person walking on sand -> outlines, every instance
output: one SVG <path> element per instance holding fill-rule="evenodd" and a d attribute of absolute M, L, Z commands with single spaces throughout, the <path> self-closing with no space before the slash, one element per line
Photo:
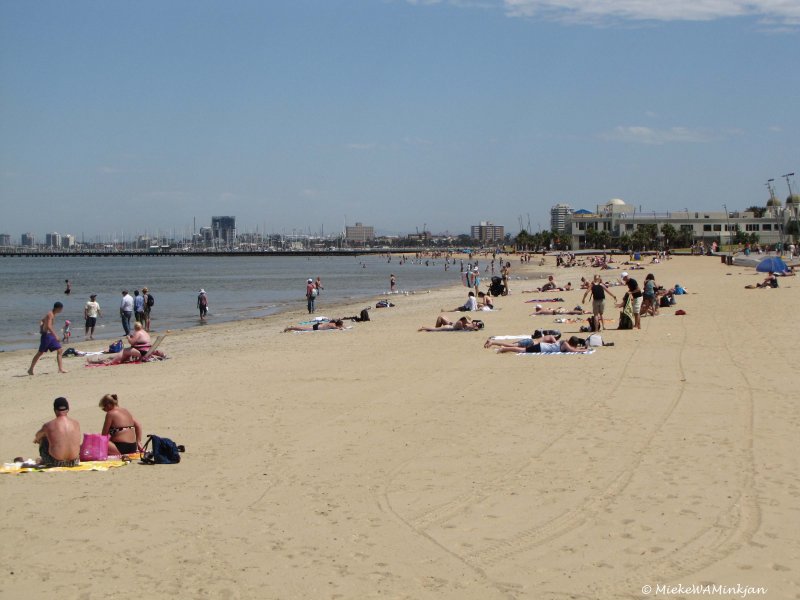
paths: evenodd
<path fill-rule="evenodd" d="M 63 356 L 63 349 L 59 343 L 54 324 L 55 316 L 63 310 L 63 306 L 61 302 L 55 302 L 52 309 L 43 317 L 39 324 L 40 330 L 40 342 L 39 349 L 33 358 L 28 373 L 31 377 L 34 373 L 34 368 L 41 356 L 46 352 L 57 351 L 57 357 L 58 369 L 60 373 L 67 373 L 63 368 L 62 354 Z"/>
<path fill-rule="evenodd" d="M 101 310 L 99 305 L 96 301 L 97 294 L 90 294 L 90 299 L 86 304 L 84 308 L 85 328 L 85 337 L 91 340 L 93 339 L 94 332 L 97 320 L 97 318 L 101 316 Z"/>
<path fill-rule="evenodd" d="M 204 289 L 200 288 L 197 300 L 197 307 L 199 311 L 201 321 L 205 321 L 208 313 L 208 299 L 207 294 Z"/>
<path fill-rule="evenodd" d="M 315 300 L 319 292 L 318 291 L 311 278 L 308 278 L 307 283 L 306 293 L 308 313 L 311 314 L 315 312 Z"/>

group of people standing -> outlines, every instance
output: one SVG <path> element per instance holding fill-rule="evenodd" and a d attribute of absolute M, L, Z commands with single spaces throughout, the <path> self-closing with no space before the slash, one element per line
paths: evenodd
<path fill-rule="evenodd" d="M 120 305 L 120 315 L 125 335 L 130 335 L 131 331 L 131 318 L 133 317 L 138 324 L 139 322 L 146 331 L 150 331 L 151 311 L 154 302 L 154 298 L 149 292 L 148 287 L 143 287 L 141 291 L 134 289 L 134 297 L 130 295 L 127 289 L 122 290 L 122 299 Z"/>

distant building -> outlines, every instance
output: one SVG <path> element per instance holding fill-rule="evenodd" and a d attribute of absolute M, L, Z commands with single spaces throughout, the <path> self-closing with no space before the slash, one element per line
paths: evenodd
<path fill-rule="evenodd" d="M 62 236 L 61 243 L 62 247 L 66 249 L 70 249 L 74 247 L 75 243 L 75 237 L 70 234 L 66 234 Z"/>
<path fill-rule="evenodd" d="M 61 248 L 61 235 L 56 232 L 52 233 L 47 233 L 45 239 L 45 245 L 49 248 Z"/>
<path fill-rule="evenodd" d="M 213 216 L 211 222 L 211 228 L 213 233 L 213 237 L 215 241 L 225 246 L 232 246 L 235 244 L 236 236 L 236 231 L 235 216 Z"/>
<path fill-rule="evenodd" d="M 613 199 L 605 204 L 597 206 L 595 212 L 581 210 L 569 215 L 566 224 L 566 231 L 570 236 L 572 249 L 585 248 L 587 231 L 592 229 L 598 232 L 607 232 L 614 238 L 624 235 L 632 235 L 641 225 L 656 225 L 659 231 L 654 247 L 664 242 L 661 227 L 667 223 L 679 231 L 687 232 L 693 242 L 703 242 L 710 244 L 715 241 L 721 244 L 732 243 L 737 231 L 757 234 L 760 244 L 775 244 L 783 241 L 786 237 L 785 232 L 789 221 L 797 217 L 791 207 L 786 210 L 767 210 L 763 217 L 755 217 L 754 213 L 742 211 L 693 211 L 686 209 L 673 212 L 643 212 L 619 199 Z"/>
<path fill-rule="evenodd" d="M 11 246 L 11 235 L 9 234 L 0 234 L 0 246 L 5 247 L 7 247 Z"/>
<path fill-rule="evenodd" d="M 374 226 L 365 226 L 360 222 L 356 222 L 355 226 L 346 226 L 345 239 L 349 242 L 359 244 L 363 244 L 369 241 L 374 240 L 375 236 L 374 230 Z"/>
<path fill-rule="evenodd" d="M 505 236 L 504 226 L 495 225 L 490 222 L 485 221 L 481 221 L 480 224 L 471 227 L 471 235 L 470 237 L 483 243 L 492 243 L 503 240 Z"/>
<path fill-rule="evenodd" d="M 25 233 L 21 234 L 21 246 L 30 248 L 35 247 L 36 243 L 34 234 L 30 233 Z"/>
<path fill-rule="evenodd" d="M 568 216 L 573 213 L 572 207 L 566 204 L 557 204 L 551 208 L 550 212 L 551 216 L 551 231 L 562 232 L 566 231 L 566 224 Z"/>

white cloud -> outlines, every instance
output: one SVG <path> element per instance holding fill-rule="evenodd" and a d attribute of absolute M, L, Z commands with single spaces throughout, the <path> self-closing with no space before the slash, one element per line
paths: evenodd
<path fill-rule="evenodd" d="M 674 127 L 667 129 L 657 129 L 641 126 L 618 126 L 613 130 L 600 135 L 601 139 L 612 141 L 657 145 L 669 143 L 708 143 L 718 138 L 707 131 L 695 130 L 684 127 Z"/>
<path fill-rule="evenodd" d="M 768 128 L 769 131 L 775 133 L 780 133 L 784 130 L 779 126 L 773 125 Z"/>
<path fill-rule="evenodd" d="M 800 26 L 800 3 L 796 0 L 503 0 L 506 13 L 513 17 L 540 17 L 557 20 L 598 24 L 624 20 L 643 21 L 702 21 L 745 16 L 758 18 L 764 23 L 795 27 Z"/>

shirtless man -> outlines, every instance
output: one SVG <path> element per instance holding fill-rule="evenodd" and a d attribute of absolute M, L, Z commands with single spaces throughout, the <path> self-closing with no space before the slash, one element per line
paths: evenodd
<path fill-rule="evenodd" d="M 69 406 L 67 399 L 63 397 L 55 398 L 53 405 L 55 414 L 54 419 L 44 424 L 36 434 L 33 441 L 38 444 L 41 458 L 41 465 L 49 467 L 72 467 L 80 464 L 79 457 L 82 437 L 79 423 L 68 416 Z"/>
<path fill-rule="evenodd" d="M 34 374 L 34 368 L 41 356 L 46 352 L 53 351 L 57 351 L 57 357 L 58 369 L 60 373 L 66 373 L 67 371 L 63 369 L 62 359 L 63 349 L 58 341 L 58 337 L 55 331 L 54 322 L 55 316 L 63 310 L 63 305 L 59 302 L 55 302 L 52 310 L 47 313 L 40 322 L 40 344 L 39 349 L 33 358 L 28 372 L 29 376 Z"/>

